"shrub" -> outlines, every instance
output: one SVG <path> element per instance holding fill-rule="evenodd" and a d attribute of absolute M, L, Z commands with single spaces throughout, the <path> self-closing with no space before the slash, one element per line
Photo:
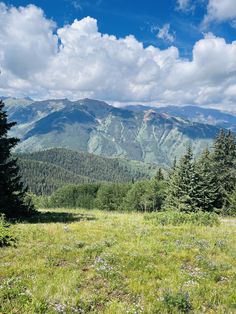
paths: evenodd
<path fill-rule="evenodd" d="M 179 312 L 177 313 L 189 313 L 192 307 L 189 299 L 189 294 L 185 292 L 179 291 L 181 292 L 174 293 L 167 291 L 164 295 L 164 299 L 163 301 L 169 312 L 172 313 L 176 310 Z"/>
<path fill-rule="evenodd" d="M 162 212 L 147 214 L 144 217 L 145 220 L 154 222 L 155 224 L 162 225 L 173 225 L 190 224 L 199 225 L 210 226 L 219 225 L 220 221 L 218 215 L 214 213 L 203 212 L 201 211 L 194 213 L 187 213 L 171 211 L 165 211 L 167 212 Z"/>
<path fill-rule="evenodd" d="M 10 225 L 6 222 L 5 217 L 3 214 L 0 217 L 0 247 L 9 246 L 14 245 L 16 241 L 16 239 L 13 234 L 10 228 Z"/>

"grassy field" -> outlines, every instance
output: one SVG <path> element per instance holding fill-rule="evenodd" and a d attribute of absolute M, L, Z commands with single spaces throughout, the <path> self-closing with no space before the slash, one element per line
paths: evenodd
<path fill-rule="evenodd" d="M 0 313 L 120 313 L 236 313 L 236 223 L 232 220 L 222 221 L 221 226 L 209 227 L 188 225 L 174 226 L 159 226 L 154 224 L 152 220 L 145 220 L 143 214 L 131 213 L 126 214 L 77 210 L 56 210 L 48 213 L 43 212 L 41 216 L 29 222 L 16 224 L 12 227 L 18 238 L 17 247 L 0 248 Z"/>

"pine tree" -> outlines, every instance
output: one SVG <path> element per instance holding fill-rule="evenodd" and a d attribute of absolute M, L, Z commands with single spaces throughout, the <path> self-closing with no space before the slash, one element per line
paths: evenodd
<path fill-rule="evenodd" d="M 176 210 L 190 212 L 196 211 L 199 209 L 197 205 L 198 205 L 198 197 L 199 199 L 198 190 L 198 177 L 195 168 L 195 164 L 193 160 L 193 156 L 191 147 L 188 147 L 186 154 L 180 159 L 179 163 L 175 165 L 170 175 L 168 186 L 166 201 L 164 206 L 166 210 Z"/>
<path fill-rule="evenodd" d="M 177 166 L 177 162 L 176 158 L 175 158 L 171 169 L 168 177 L 167 184 L 166 195 L 164 203 L 164 209 L 167 210 L 177 210 L 177 204 L 179 200 L 178 185 L 179 187 L 179 170 Z"/>
<path fill-rule="evenodd" d="M 208 212 L 214 211 L 219 192 L 218 191 L 219 189 L 216 176 L 214 172 L 213 164 L 212 160 L 211 155 L 208 149 L 206 149 L 200 157 L 196 164 L 196 171 L 197 177 L 196 184 L 196 188 L 198 192 L 197 195 L 198 195 L 197 200 L 197 207 L 203 210 L 204 211 L 210 211 Z"/>
<path fill-rule="evenodd" d="M 4 109 L 4 103 L 0 100 L 0 213 L 4 213 L 8 217 L 14 217 L 31 213 L 33 209 L 32 205 L 24 203 L 24 199 L 26 190 L 23 186 L 19 172 L 19 168 L 17 164 L 17 160 L 11 157 L 11 150 L 16 146 L 19 140 L 13 137 L 8 137 L 7 134 L 10 129 L 16 124 L 15 122 L 9 123 L 7 120 L 7 115 Z"/>
<path fill-rule="evenodd" d="M 216 207 L 218 208 L 222 208 L 226 206 L 227 200 L 227 195 L 232 192 L 236 184 L 236 145 L 235 138 L 231 131 L 227 131 L 221 130 L 219 134 L 216 138 L 213 146 L 213 150 L 212 157 L 214 169 L 215 176 L 217 177 L 217 182 L 219 189 L 218 200 L 217 198 Z"/>
<path fill-rule="evenodd" d="M 155 179 L 158 181 L 163 181 L 164 179 L 164 177 L 163 172 L 161 168 L 159 168 L 156 174 Z"/>
<path fill-rule="evenodd" d="M 236 187 L 232 192 L 232 193 L 228 195 L 227 201 L 227 205 L 229 206 L 225 207 L 224 214 L 232 216 L 236 216 Z"/>

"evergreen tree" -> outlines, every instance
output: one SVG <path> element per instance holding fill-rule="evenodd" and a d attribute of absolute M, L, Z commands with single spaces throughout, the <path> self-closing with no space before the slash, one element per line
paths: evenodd
<path fill-rule="evenodd" d="M 164 203 L 164 209 L 167 210 L 177 210 L 177 204 L 179 200 L 179 196 L 178 189 L 180 176 L 179 178 L 179 170 L 177 166 L 177 161 L 175 157 L 171 170 L 169 172 L 167 183 L 166 195 Z"/>
<path fill-rule="evenodd" d="M 157 181 L 163 181 L 164 179 L 164 177 L 163 172 L 161 168 L 159 168 L 157 172 L 155 177 Z"/>
<path fill-rule="evenodd" d="M 185 155 L 180 159 L 179 163 L 175 165 L 171 172 L 168 184 L 167 196 L 166 197 L 165 206 L 164 206 L 166 210 L 176 210 L 190 212 L 196 211 L 199 209 L 198 206 L 199 199 L 198 182 L 199 179 L 195 168 L 195 164 L 193 160 L 193 156 L 191 147 L 189 146 Z"/>
<path fill-rule="evenodd" d="M 212 160 L 211 155 L 208 149 L 206 149 L 200 157 L 196 164 L 196 172 L 197 179 L 196 181 L 198 193 L 197 203 L 197 207 L 203 210 L 204 211 L 213 211 L 216 205 L 216 202 L 219 194 L 218 190 L 219 190 L 216 176 L 214 172 L 214 169 Z"/>
<path fill-rule="evenodd" d="M 4 109 L 4 103 L 0 100 L 0 212 L 5 214 L 8 217 L 14 217 L 31 213 L 33 209 L 32 205 L 28 204 L 25 204 L 24 199 L 26 191 L 21 180 L 19 173 L 19 169 L 17 164 L 17 160 L 11 157 L 11 151 L 17 144 L 19 140 L 15 138 L 7 136 L 8 131 L 17 123 L 11 122 L 10 124 L 7 120 L 7 115 Z"/>
<path fill-rule="evenodd" d="M 228 206 L 224 208 L 224 214 L 226 214 L 232 216 L 236 216 L 236 188 L 231 192 L 233 193 L 229 194 L 227 200 Z"/>
<path fill-rule="evenodd" d="M 214 141 L 212 157 L 214 170 L 215 175 L 217 179 L 216 182 L 218 186 L 219 191 L 218 196 L 216 203 L 216 208 L 223 208 L 227 203 L 227 195 L 232 192 L 236 184 L 236 145 L 235 138 L 231 131 L 227 131 L 221 130 L 219 134 Z"/>

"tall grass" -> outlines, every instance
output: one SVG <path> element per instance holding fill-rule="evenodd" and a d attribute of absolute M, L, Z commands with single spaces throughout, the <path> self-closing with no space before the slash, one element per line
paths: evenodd
<path fill-rule="evenodd" d="M 5 247 L 0 249 L 0 313 L 50 313 L 103 313 L 108 314 L 143 313 L 147 314 L 164 313 L 234 313 L 236 309 L 235 280 L 236 267 L 235 262 L 236 253 L 235 232 L 235 225 L 223 222 L 219 225 L 205 226 L 186 222 L 180 225 L 152 223 L 154 214 L 144 216 L 138 213 L 112 213 L 93 211 L 75 210 L 62 209 L 45 213 L 29 222 L 15 224 L 11 227 L 18 240 L 17 247 Z"/>

